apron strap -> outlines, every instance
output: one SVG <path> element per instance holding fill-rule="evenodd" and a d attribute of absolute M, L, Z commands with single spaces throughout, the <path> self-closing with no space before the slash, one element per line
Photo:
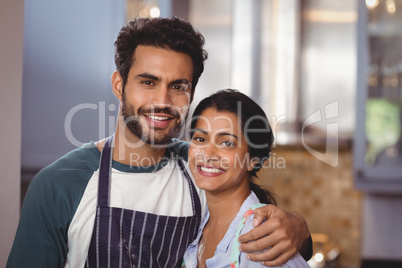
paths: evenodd
<path fill-rule="evenodd" d="M 195 187 L 193 182 L 183 162 L 182 158 L 179 153 L 174 146 L 169 146 L 168 148 L 170 152 L 171 152 L 175 155 L 174 159 L 177 159 L 177 162 L 180 168 L 182 173 L 185 177 L 189 183 L 189 187 L 192 203 L 193 214 L 202 216 L 201 203 Z"/>
<path fill-rule="evenodd" d="M 189 184 L 190 193 L 192 202 L 192 206 L 194 215 L 201 215 L 201 205 L 200 200 L 195 187 L 189 174 L 187 170 L 184 165 L 183 161 L 181 158 L 177 158 L 177 161 L 180 168 L 183 174 L 186 178 Z"/>
<path fill-rule="evenodd" d="M 107 207 L 109 204 L 110 182 L 110 178 L 112 163 L 112 158 L 114 142 L 114 134 L 106 139 L 101 155 L 99 171 L 98 190 L 98 206 L 103 207 Z M 174 150 L 173 153 L 179 157 L 176 158 L 181 171 L 187 180 L 188 181 L 190 193 L 192 201 L 192 207 L 194 215 L 201 215 L 201 204 L 196 189 L 188 172 L 184 165 L 183 161 L 180 156 L 176 151 L 174 147 L 169 147 L 170 151 Z"/>
<path fill-rule="evenodd" d="M 101 154 L 101 158 L 99 170 L 98 191 L 98 206 L 103 207 L 107 207 L 109 204 L 110 181 L 110 177 L 112 162 L 113 145 L 114 139 L 114 134 L 107 138 L 105 143 Z"/>

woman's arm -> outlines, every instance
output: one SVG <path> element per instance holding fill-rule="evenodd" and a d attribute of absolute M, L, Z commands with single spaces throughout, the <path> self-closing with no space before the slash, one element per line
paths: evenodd
<path fill-rule="evenodd" d="M 253 226 L 258 226 L 238 239 L 242 243 L 240 247 L 243 252 L 249 253 L 248 256 L 252 261 L 262 262 L 267 266 L 277 266 L 282 265 L 288 261 L 292 256 L 298 252 L 307 260 L 312 256 L 312 245 L 310 235 L 307 224 L 302 216 L 296 213 L 289 213 L 272 205 L 269 205 L 255 210 Z M 259 253 L 250 253 L 261 251 L 269 248 L 269 250 Z"/>

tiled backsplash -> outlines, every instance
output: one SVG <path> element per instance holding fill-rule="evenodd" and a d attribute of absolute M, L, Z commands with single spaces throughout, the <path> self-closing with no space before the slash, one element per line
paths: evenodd
<path fill-rule="evenodd" d="M 320 233 L 327 234 L 330 241 L 338 245 L 342 250 L 336 263 L 343 267 L 360 267 L 361 219 L 362 194 L 354 189 L 352 166 L 352 153 L 349 147 L 340 148 L 338 154 L 339 159 L 338 166 L 333 167 L 317 159 L 301 146 L 278 147 L 272 149 L 272 158 L 269 163 L 265 165 L 270 167 L 261 170 L 258 175 L 261 183 L 274 192 L 278 202 L 278 206 L 288 211 L 295 211 L 303 215 L 308 224 L 311 233 Z"/>

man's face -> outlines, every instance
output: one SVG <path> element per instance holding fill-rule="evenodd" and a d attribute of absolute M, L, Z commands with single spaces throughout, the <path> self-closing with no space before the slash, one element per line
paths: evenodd
<path fill-rule="evenodd" d="M 180 130 L 188 114 L 191 94 L 191 86 L 193 71 L 193 66 L 191 57 L 186 54 L 164 49 L 153 47 L 138 46 L 135 51 L 133 63 L 129 72 L 124 91 L 121 96 L 122 106 L 122 114 L 128 128 L 133 134 L 149 144 L 154 145 L 163 145 L 168 143 Z"/>

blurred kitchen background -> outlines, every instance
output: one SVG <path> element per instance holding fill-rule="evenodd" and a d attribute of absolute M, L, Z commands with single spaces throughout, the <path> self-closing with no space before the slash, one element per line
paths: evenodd
<path fill-rule="evenodd" d="M 401 139 L 402 103 L 402 0 L 110 0 L 61 1 L 47 0 L 0 0 L 0 120 L 1 124 L 0 177 L 0 267 L 4 267 L 15 233 L 21 204 L 30 180 L 42 168 L 67 152 L 91 140 L 98 140 L 113 133 L 116 120 L 118 103 L 111 90 L 110 77 L 114 70 L 113 41 L 124 22 L 136 16 L 177 16 L 189 21 L 204 35 L 209 56 L 196 91 L 193 107 L 202 99 L 218 89 L 235 88 L 249 95 L 261 105 L 269 116 L 276 136 L 272 157 L 259 174 L 261 183 L 274 191 L 282 208 L 300 213 L 307 220 L 314 242 L 314 255 L 309 264 L 313 267 L 402 267 L 402 143 Z"/>

